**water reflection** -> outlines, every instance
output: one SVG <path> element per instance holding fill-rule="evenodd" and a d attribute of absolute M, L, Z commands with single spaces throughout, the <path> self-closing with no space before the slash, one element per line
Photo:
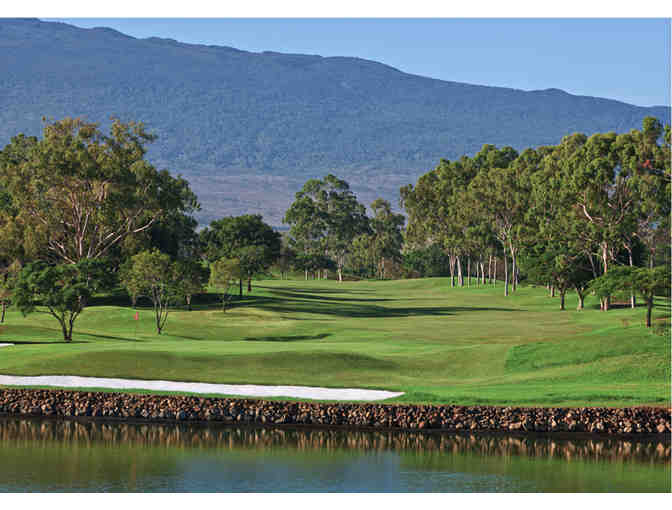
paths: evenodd
<path fill-rule="evenodd" d="M 424 491 L 670 491 L 670 443 L 663 441 L 633 441 L 610 439 L 571 440 L 528 437 L 485 436 L 383 431 L 346 431 L 323 429 L 236 428 L 193 424 L 134 424 L 111 422 L 84 422 L 36 419 L 0 418 L 0 456 L 13 462 L 0 463 L 0 490 L 21 491 L 79 490 L 114 491 Z"/>

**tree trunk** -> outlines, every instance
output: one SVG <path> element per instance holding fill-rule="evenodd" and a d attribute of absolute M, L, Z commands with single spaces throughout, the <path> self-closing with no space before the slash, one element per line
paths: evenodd
<path fill-rule="evenodd" d="M 579 288 L 576 288 L 576 290 L 579 302 L 578 300 L 578 303 L 577 310 L 583 310 L 584 308 L 584 295 Z"/>
<path fill-rule="evenodd" d="M 461 287 L 465 286 L 464 285 L 464 280 L 462 272 L 460 257 L 459 256 L 456 258 L 458 277 L 458 285 Z"/>
<path fill-rule="evenodd" d="M 6 303 L 4 300 L 2 303 L 2 310 L 0 319 L 0 323 L 4 323 L 4 321 L 6 310 Z"/>
<path fill-rule="evenodd" d="M 186 299 L 188 310 L 188 311 L 192 311 L 191 300 L 192 296 L 187 294 Z"/>
<path fill-rule="evenodd" d="M 650 328 L 652 324 L 652 312 L 654 300 L 653 296 L 647 296 L 647 305 L 646 324 L 646 328 Z"/>
<path fill-rule="evenodd" d="M 636 298 L 634 292 L 631 292 L 630 301 L 631 308 L 635 309 L 636 305 Z M 629 264 L 632 268 L 633 264 L 632 253 L 632 250 L 629 246 L 625 248 L 628 250 L 629 258 Z"/>
<path fill-rule="evenodd" d="M 492 282 L 492 257 L 493 256 L 489 255 L 488 264 L 488 284 L 491 284 Z"/>
<path fill-rule="evenodd" d="M 496 287 L 497 275 L 497 257 L 494 257 L 493 264 L 493 277 L 492 284 L 493 282 L 493 287 Z"/>
<path fill-rule="evenodd" d="M 512 261 L 512 291 L 516 292 L 517 286 L 517 272 L 516 257 L 515 250 L 512 245 L 510 245 L 511 249 Z"/>
<path fill-rule="evenodd" d="M 252 292 L 251 279 L 252 278 L 248 279 L 248 293 L 251 293 Z"/>
<path fill-rule="evenodd" d="M 504 268 L 505 282 L 505 286 L 504 295 L 507 296 L 509 295 L 509 281 L 508 266 L 508 262 L 506 254 L 506 249 L 504 249 Z"/>
<path fill-rule="evenodd" d="M 609 311 L 610 301 L 609 297 L 606 297 L 602 299 L 602 310 L 605 311 Z"/>
<path fill-rule="evenodd" d="M 608 246 L 606 242 L 602 242 L 602 252 L 603 270 L 603 274 L 606 274 L 608 270 Z M 610 296 L 605 296 L 602 301 L 602 311 L 609 311 L 610 301 Z"/>
<path fill-rule="evenodd" d="M 471 283 L 471 258 L 472 257 L 468 256 L 467 273 L 467 286 L 470 287 Z"/>
<path fill-rule="evenodd" d="M 455 287 L 455 259 L 454 255 L 449 255 L 449 267 L 451 279 L 451 288 Z"/>
<path fill-rule="evenodd" d="M 305 279 L 307 282 L 308 278 L 308 270 L 306 269 L 304 270 L 305 274 Z"/>
<path fill-rule="evenodd" d="M 565 294 L 566 290 L 562 289 L 564 290 L 560 290 L 560 308 L 561 310 L 565 310 Z"/>
<path fill-rule="evenodd" d="M 551 295 L 552 299 L 554 296 L 555 298 L 556 288 L 553 284 L 551 287 Z"/>
<path fill-rule="evenodd" d="M 592 253 L 588 253 L 588 257 L 593 275 L 594 278 L 597 278 L 598 276 L 597 270 L 595 264 Z"/>
<path fill-rule="evenodd" d="M 239 296 L 242 300 L 243 294 L 243 287 L 242 278 L 240 278 L 239 281 Z"/>
<path fill-rule="evenodd" d="M 68 328 L 67 323 L 66 325 L 65 319 L 62 319 L 61 322 L 63 336 L 64 342 L 68 343 L 72 341 L 72 327 Z"/>
<path fill-rule="evenodd" d="M 480 263 L 481 271 L 481 284 L 484 285 L 485 285 L 485 278 L 484 263 L 482 259 Z"/>
<path fill-rule="evenodd" d="M 342 270 L 341 266 L 338 266 L 338 281 L 341 282 L 342 282 Z"/>

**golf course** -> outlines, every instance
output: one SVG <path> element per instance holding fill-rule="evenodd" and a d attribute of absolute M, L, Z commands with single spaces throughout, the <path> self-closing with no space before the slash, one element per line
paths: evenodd
<path fill-rule="evenodd" d="M 71 344 L 63 342 L 59 324 L 44 311 L 25 316 L 11 307 L 0 327 L 0 343 L 14 344 L 0 349 L 0 375 L 68 375 L 213 383 L 308 386 L 381 389 L 405 393 L 386 402 L 513 406 L 670 406 L 670 329 L 644 327 L 645 307 L 614 306 L 607 312 L 600 311 L 597 297 L 587 296 L 584 310 L 576 311 L 577 297 L 568 293 L 565 312 L 559 309 L 559 297 L 550 297 L 546 288 L 521 285 L 514 293 L 504 298 L 502 284 L 451 288 L 449 277 L 383 281 L 282 280 L 276 278 L 254 282 L 253 290 L 223 312 L 214 293 L 194 297 L 192 311 L 180 307 L 171 310 L 163 333 L 157 336 L 151 303 L 141 301 L 134 310 L 123 293 L 97 296 L 78 319 Z M 657 297 L 653 316 L 657 327 L 669 322 L 670 299 Z"/>

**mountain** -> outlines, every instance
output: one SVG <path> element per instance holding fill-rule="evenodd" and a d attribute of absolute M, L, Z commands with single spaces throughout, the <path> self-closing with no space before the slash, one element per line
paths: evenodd
<path fill-rule="evenodd" d="M 149 152 L 150 161 L 188 178 L 204 206 L 199 220 L 206 222 L 226 214 L 262 212 L 269 223 L 279 225 L 286 208 L 305 180 L 331 172 L 349 181 L 362 200 L 368 203 L 380 195 L 397 204 L 398 188 L 435 166 L 442 157 L 450 159 L 477 152 L 485 142 L 518 148 L 558 143 L 564 135 L 577 132 L 627 131 L 641 126 L 642 119 L 649 114 L 669 123 L 670 107 L 639 107 L 608 99 L 572 95 L 557 89 L 526 91 L 445 81 L 408 74 L 381 63 L 356 58 L 243 51 L 229 47 L 185 44 L 169 39 L 137 39 L 108 28 L 81 29 L 67 24 L 28 19 L 0 19 L 0 144 L 5 144 L 17 133 L 40 135 L 43 117 L 56 119 L 79 115 L 107 126 L 111 116 L 144 122 L 158 137 Z"/>

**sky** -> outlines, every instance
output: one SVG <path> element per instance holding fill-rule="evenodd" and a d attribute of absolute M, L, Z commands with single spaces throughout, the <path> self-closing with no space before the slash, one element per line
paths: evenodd
<path fill-rule="evenodd" d="M 318 54 L 324 56 L 354 56 L 381 62 L 409 73 L 445 80 L 529 90 L 557 88 L 573 94 L 605 97 L 641 106 L 670 105 L 671 41 L 669 18 L 591 19 L 450 19 L 442 18 L 420 19 L 306 19 L 140 18 L 61 18 L 57 20 L 85 28 L 106 26 L 135 37 L 163 37 L 189 43 L 231 46 L 242 50 Z"/>

